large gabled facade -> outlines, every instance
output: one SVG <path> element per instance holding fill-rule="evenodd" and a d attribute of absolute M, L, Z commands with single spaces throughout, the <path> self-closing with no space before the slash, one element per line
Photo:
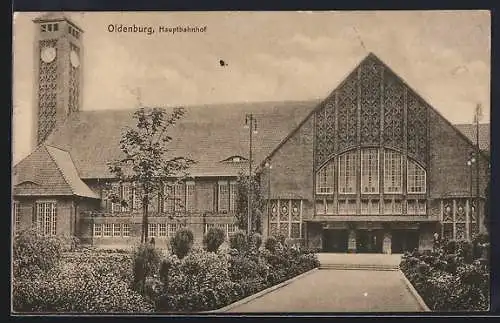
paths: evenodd
<path fill-rule="evenodd" d="M 187 107 L 185 117 L 171 131 L 172 140 L 170 148 L 172 154 L 191 158 L 198 162 L 190 170 L 190 178 L 176 186 L 169 194 L 182 203 L 161 199 L 153 200 L 148 231 L 159 246 L 166 246 L 169 237 L 181 226 L 191 227 L 198 242 L 209 227 L 223 227 L 228 237 L 234 230 L 238 174 L 248 174 L 249 136 L 243 126 L 246 114 L 253 114 L 258 120 L 258 132 L 253 139 L 254 170 L 261 184 L 262 194 L 268 202 L 262 218 L 264 236 L 281 234 L 305 245 L 327 251 L 352 252 L 398 252 L 416 247 L 430 248 L 434 231 L 455 239 L 467 239 L 480 230 L 480 212 L 474 211 L 473 204 L 479 203 L 480 210 L 489 176 L 488 158 L 484 151 L 479 157 L 479 178 L 466 163 L 475 148 L 469 136 L 469 125 L 453 126 L 374 55 L 370 53 L 328 97 L 320 101 L 250 103 Z M 14 167 L 14 224 L 16 228 L 35 225 L 47 234 L 71 234 L 88 243 L 103 246 L 127 246 L 139 240 L 141 227 L 141 205 L 134 185 L 119 184 L 108 171 L 107 163 L 120 157 L 119 140 L 124 127 L 133 125 L 132 110 L 80 111 L 81 102 L 83 41 L 81 29 L 64 17 L 51 15 L 35 20 L 38 30 L 35 49 L 36 69 L 36 147 L 31 154 Z M 481 126 L 481 149 L 489 150 L 489 130 Z M 113 192 L 129 202 L 126 206 L 113 202 L 107 197 Z"/>

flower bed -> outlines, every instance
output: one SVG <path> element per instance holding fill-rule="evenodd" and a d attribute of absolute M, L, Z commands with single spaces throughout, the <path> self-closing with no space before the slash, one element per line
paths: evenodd
<path fill-rule="evenodd" d="M 302 253 L 287 247 L 272 252 L 266 249 L 252 250 L 241 252 L 232 249 L 228 253 L 222 252 L 214 253 L 198 250 L 179 260 L 175 255 L 169 256 L 163 263 L 164 272 L 156 282 L 156 292 L 153 292 L 153 298 L 157 299 L 156 304 L 158 312 L 181 312 L 204 311 L 218 309 L 317 267 L 319 263 L 314 254 Z"/>
<path fill-rule="evenodd" d="M 313 253 L 296 250 L 270 238 L 265 248 L 260 248 L 261 241 L 249 243 L 250 239 L 239 237 L 237 243 L 232 242 L 231 250 L 211 247 L 206 250 L 190 246 L 187 250 L 180 242 L 180 250 L 165 254 L 151 246 L 141 246 L 133 251 L 122 252 L 72 248 L 70 252 L 65 251 L 57 238 L 50 238 L 28 233 L 14 238 L 13 308 L 15 312 L 114 313 L 184 312 L 208 311 L 220 308 L 319 266 L 319 262 Z M 185 245 L 191 245 L 188 238 Z"/>
<path fill-rule="evenodd" d="M 477 241 L 471 242 L 461 242 L 450 241 L 443 243 L 443 247 L 432 251 L 420 252 L 416 251 L 404 254 L 400 267 L 403 272 L 432 311 L 487 311 L 489 307 L 489 267 L 480 249 L 475 248 Z"/>

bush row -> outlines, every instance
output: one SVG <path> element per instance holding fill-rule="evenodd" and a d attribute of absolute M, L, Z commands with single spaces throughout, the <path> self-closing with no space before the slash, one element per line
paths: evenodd
<path fill-rule="evenodd" d="M 483 253 L 479 239 L 484 240 L 484 237 L 479 236 L 473 242 L 457 241 L 446 241 L 432 251 L 406 253 L 403 257 L 400 267 L 405 275 L 422 297 L 431 310 L 436 311 L 486 311 L 489 307 L 489 265 Z"/>

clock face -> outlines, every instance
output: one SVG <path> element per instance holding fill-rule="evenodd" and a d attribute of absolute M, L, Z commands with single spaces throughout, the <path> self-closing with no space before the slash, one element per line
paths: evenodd
<path fill-rule="evenodd" d="M 72 66 L 76 68 L 79 67 L 80 63 L 78 54 L 75 51 L 71 51 L 70 55 L 70 59 Z"/>
<path fill-rule="evenodd" d="M 56 49 L 53 47 L 44 47 L 41 52 L 41 58 L 43 62 L 48 63 L 52 62 L 55 59 L 56 55 Z"/>

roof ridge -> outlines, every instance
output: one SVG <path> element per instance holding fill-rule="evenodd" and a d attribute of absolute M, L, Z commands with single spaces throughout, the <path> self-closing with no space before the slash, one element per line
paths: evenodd
<path fill-rule="evenodd" d="M 179 107 L 188 108 L 220 107 L 233 106 L 233 105 L 240 106 L 256 104 L 260 104 L 264 105 L 273 103 L 278 104 L 282 106 L 286 106 L 290 103 L 303 103 L 320 102 L 324 99 L 318 97 L 318 98 L 305 99 L 301 100 L 276 100 L 254 101 L 242 101 L 210 103 L 186 104 L 175 104 L 162 106 L 158 106 L 152 105 L 147 107 L 152 108 L 164 108 L 166 109 Z M 81 110 L 74 113 L 76 115 L 80 113 L 93 112 L 120 111 L 134 111 L 139 108 L 106 108 L 108 109 L 90 110 Z"/>

